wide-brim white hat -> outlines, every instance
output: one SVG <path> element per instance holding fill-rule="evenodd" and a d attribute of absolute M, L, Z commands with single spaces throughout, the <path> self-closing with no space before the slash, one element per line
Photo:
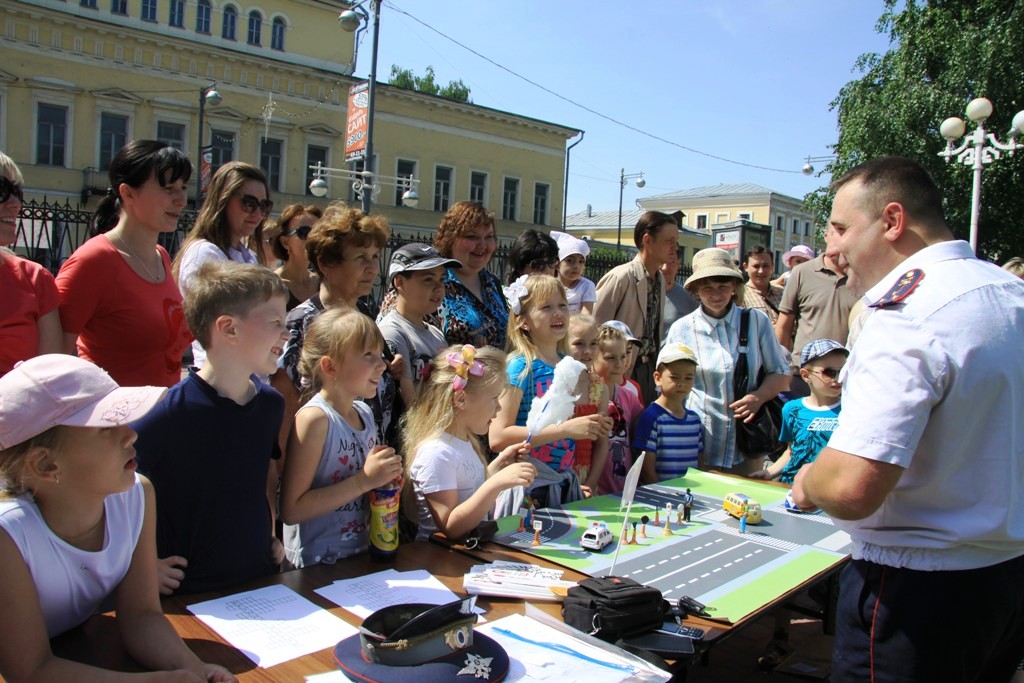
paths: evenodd
<path fill-rule="evenodd" d="M 684 284 L 684 288 L 689 289 L 692 284 L 700 280 L 712 277 L 729 277 L 738 279 L 743 282 L 743 273 L 735 263 L 731 254 L 721 248 L 708 248 L 699 251 L 693 256 L 692 267 L 693 271 Z"/>

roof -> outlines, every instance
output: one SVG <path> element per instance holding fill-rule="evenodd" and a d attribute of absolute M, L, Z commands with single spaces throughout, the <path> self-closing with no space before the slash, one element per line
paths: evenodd
<path fill-rule="evenodd" d="M 592 212 L 589 217 L 586 211 L 579 212 L 566 216 L 564 228 L 568 230 L 578 230 L 584 228 L 618 228 L 619 224 L 618 220 L 619 215 L 617 210 Z M 622 213 L 622 223 L 623 229 L 631 234 L 633 229 L 641 216 L 649 210 L 642 209 L 624 209 Z M 709 233 L 682 226 L 679 231 L 707 237 Z"/>
<path fill-rule="evenodd" d="M 687 199 L 741 195 L 772 194 L 782 196 L 786 195 L 753 183 L 726 184 L 722 184 L 698 187 L 657 195 L 647 196 L 643 200 L 662 199 Z"/>

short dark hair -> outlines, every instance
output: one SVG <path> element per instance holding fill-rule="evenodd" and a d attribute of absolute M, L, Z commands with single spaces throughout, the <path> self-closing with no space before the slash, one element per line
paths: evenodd
<path fill-rule="evenodd" d="M 312 215 L 318 219 L 322 218 L 323 214 L 322 210 L 314 205 L 305 205 L 294 203 L 284 208 L 270 235 L 272 248 L 276 257 L 285 263 L 288 259 L 289 253 L 280 242 L 280 238 L 289 230 L 289 223 L 293 220 L 306 214 Z"/>
<path fill-rule="evenodd" d="M 641 215 L 634 229 L 634 241 L 635 245 L 638 249 L 642 249 L 643 239 L 644 235 L 650 234 L 652 238 L 656 236 L 664 225 L 669 224 L 678 226 L 676 219 L 669 215 L 661 212 L 653 211 L 647 211 Z"/>
<path fill-rule="evenodd" d="M 558 261 L 558 246 L 554 239 L 546 233 L 533 229 L 527 229 L 518 235 L 509 252 L 509 273 L 508 282 L 512 283 L 523 274 L 534 260 Z"/>
<path fill-rule="evenodd" d="M 850 183 L 859 181 L 865 189 L 864 208 L 874 213 L 880 213 L 886 204 L 893 202 L 900 203 L 915 220 L 928 227 L 948 228 L 943 212 L 941 192 L 927 171 L 917 161 L 899 156 L 882 156 L 867 161 L 853 168 L 831 184 L 833 193 Z"/>
<path fill-rule="evenodd" d="M 752 256 L 756 255 L 761 256 L 766 256 L 774 264 L 774 259 L 771 251 L 763 246 L 761 245 L 756 245 L 752 247 L 744 254 L 743 263 L 746 264 Z"/>

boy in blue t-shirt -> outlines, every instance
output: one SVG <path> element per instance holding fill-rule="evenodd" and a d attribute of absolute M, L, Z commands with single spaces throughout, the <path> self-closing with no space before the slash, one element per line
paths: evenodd
<path fill-rule="evenodd" d="M 833 431 L 837 428 L 840 409 L 841 386 L 839 376 L 849 352 L 841 343 L 830 339 L 818 339 L 805 346 L 801 355 L 800 376 L 810 387 L 810 396 L 789 401 L 783 407 L 779 440 L 788 444 L 787 450 L 769 468 L 750 474 L 751 479 L 777 479 L 791 485 L 797 473 L 802 466 L 814 461 L 817 456 L 828 443 Z"/>
<path fill-rule="evenodd" d="M 686 409 L 685 403 L 693 387 L 697 362 L 696 356 L 690 348 L 680 343 L 669 343 L 662 348 L 657 359 L 654 380 L 660 391 L 659 397 L 644 410 L 637 422 L 632 445 L 637 452 L 647 453 L 642 469 L 641 478 L 644 483 L 651 483 L 684 476 L 689 467 L 697 467 L 699 458 L 703 450 L 703 431 L 701 421 L 695 412 Z"/>

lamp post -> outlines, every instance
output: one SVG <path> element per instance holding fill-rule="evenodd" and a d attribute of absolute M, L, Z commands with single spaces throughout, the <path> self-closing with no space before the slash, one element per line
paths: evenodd
<path fill-rule="evenodd" d="M 197 214 L 202 202 L 202 185 L 204 121 L 205 108 L 208 103 L 211 106 L 216 106 L 221 103 L 223 98 L 215 88 L 216 83 L 211 83 L 210 85 L 200 89 L 199 94 L 198 127 L 198 158 L 199 166 L 196 170 L 196 190 L 195 209 Z"/>
<path fill-rule="evenodd" d="M 308 167 L 314 171 L 314 178 L 309 187 L 311 193 L 318 198 L 322 198 L 328 195 L 329 185 L 324 178 L 336 178 L 351 182 L 352 188 L 364 207 L 369 207 L 371 199 L 379 194 L 383 185 L 404 189 L 402 200 L 403 207 L 417 208 L 419 199 L 417 189 L 420 180 L 414 177 L 394 176 L 377 176 L 369 171 L 355 171 L 350 169 L 325 167 L 319 162 Z"/>
<path fill-rule="evenodd" d="M 991 133 L 985 133 L 984 122 L 991 116 L 993 109 L 992 104 L 987 98 L 976 98 L 969 103 L 966 110 L 967 117 L 976 123 L 976 128 L 959 147 L 954 148 L 954 142 L 964 135 L 966 127 L 964 121 L 957 117 L 947 118 L 940 126 L 940 134 L 947 140 L 946 149 L 938 154 L 946 159 L 947 164 L 954 155 L 958 161 L 973 168 L 973 181 L 970 232 L 970 247 L 977 254 L 978 227 L 980 208 L 982 172 L 985 164 L 989 164 L 1001 157 L 1001 152 L 1006 151 L 1011 157 L 1015 150 L 1024 147 L 1024 143 L 1018 143 L 1016 139 L 1019 134 L 1024 133 L 1024 110 L 1018 112 L 1013 118 L 1011 127 L 1008 132 L 1009 143 L 1002 143 Z M 986 146 L 986 138 L 990 144 Z"/>
<path fill-rule="evenodd" d="M 826 155 L 824 156 L 808 156 L 801 170 L 804 175 L 813 175 L 815 171 L 814 163 L 828 163 L 834 161 L 837 158 L 833 155 Z"/>
<path fill-rule="evenodd" d="M 620 189 L 619 198 L 618 221 L 618 226 L 617 249 L 621 251 L 622 219 L 623 193 L 626 185 L 629 180 L 635 179 L 635 185 L 639 188 L 645 187 L 646 183 L 643 177 L 643 172 L 626 174 L 623 167 L 620 171 Z"/>
<path fill-rule="evenodd" d="M 373 23 L 370 71 L 368 77 L 367 119 L 365 152 L 363 169 L 365 173 L 369 173 L 371 178 L 374 171 L 373 148 L 373 140 L 375 109 L 376 75 L 378 56 L 379 28 L 381 0 L 363 0 L 340 14 L 338 19 L 342 29 L 348 32 L 355 32 L 363 21 L 369 22 L 369 15 L 362 6 L 368 2 L 373 15 Z M 362 209 L 364 213 L 369 214 L 373 192 L 361 193 Z"/>

